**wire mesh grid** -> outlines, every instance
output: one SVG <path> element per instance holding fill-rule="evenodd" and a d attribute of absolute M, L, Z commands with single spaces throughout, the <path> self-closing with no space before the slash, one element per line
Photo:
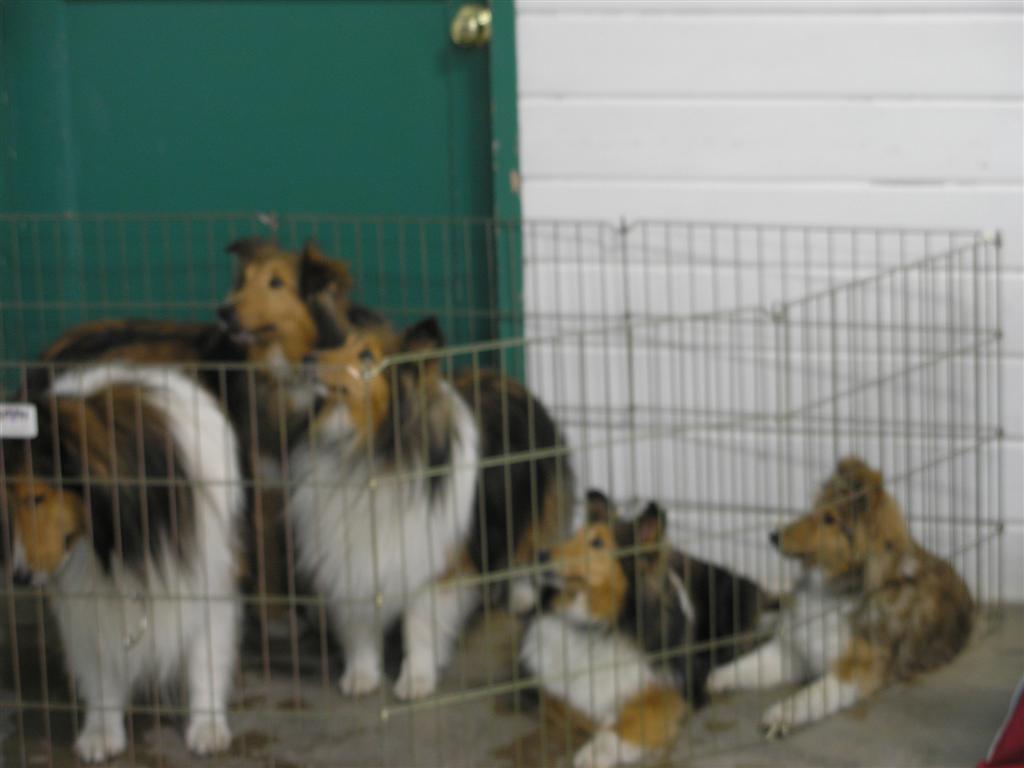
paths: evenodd
<path fill-rule="evenodd" d="M 215 311 L 249 279 L 223 246 L 248 235 L 275 236 L 300 272 L 302 244 L 311 238 L 352 272 L 352 300 L 383 315 L 367 324 L 329 316 L 297 361 L 266 358 L 168 360 L 160 368 L 197 374 L 230 415 L 242 444 L 239 486 L 245 488 L 241 590 L 217 598 L 244 607 L 228 717 L 235 739 L 222 764 L 549 765 L 570 760 L 600 726 L 555 696 L 533 697 L 543 673 L 522 664 L 531 624 L 552 609 L 509 610 L 524 585 L 550 585 L 551 562 L 543 557 L 585 524 L 588 488 L 607 494 L 615 522 L 640 520 L 649 501 L 664 509 L 664 543 L 618 542 L 618 559 L 632 562 L 633 589 L 650 553 L 672 551 L 721 568 L 724 580 L 682 585 L 709 630 L 670 637 L 664 622 L 630 624 L 645 659 L 585 657 L 586 699 L 600 698 L 606 668 L 649 663 L 677 685 L 690 710 L 670 748 L 682 757 L 728 750 L 758 737 L 758 712 L 780 697 L 771 691 L 705 701 L 694 667 L 725 662 L 796 620 L 787 612 L 743 624 L 733 597 L 748 580 L 761 586 L 760 609 L 792 589 L 801 569 L 771 549 L 769 533 L 806 512 L 839 457 L 855 454 L 880 469 L 917 542 L 954 564 L 978 604 L 1000 604 L 1002 551 L 999 240 L 979 233 L 672 222 L 508 222 L 432 219 L 368 219 L 329 215 L 96 215 L 0 217 L 4 400 L 96 365 L 88 356 L 70 363 L 38 362 L 45 347 L 78 323 L 128 317 L 199 323 L 213 334 Z M 75 735 L 88 723 L 83 693 L 66 671 L 68 633 L 45 606 L 55 587 L 10 587 L 17 514 L 4 495 L 4 581 L 0 717 L 4 756 L 14 764 L 73 764 Z M 179 732 L 191 713 L 176 670 L 138 687 L 128 709 L 125 764 L 179 764 L 189 755 Z M 415 527 L 399 515 L 394 529 L 339 533 L 330 526 L 356 509 L 386 528 L 389 511 L 418 507 L 456 522 Z M 350 627 L 364 626 L 382 652 L 382 680 L 339 686 L 358 652 Z M 419 639 L 440 675 L 437 685 L 402 689 L 417 614 L 426 628 Z M 115 596 L 124 611 L 156 619 L 136 590 Z M 146 623 L 133 618 L 117 637 L 127 658 Z M 54 484 L 96 487 L 101 479 L 61 477 Z M 161 483 L 142 468 L 134 481 L 143 490 Z M 569 490 L 548 507 L 546 481 Z M 210 595 L 170 594 L 180 602 L 211 603 Z M 6 440 L 5 468 L 25 446 Z M 786 631 L 817 633 L 811 620 Z M 194 486 L 187 474 L 164 486 Z M 226 384 L 233 372 L 243 379 L 240 391 Z M 545 412 L 556 430 L 541 438 Z M 324 559 L 340 569 L 322 574 Z"/>

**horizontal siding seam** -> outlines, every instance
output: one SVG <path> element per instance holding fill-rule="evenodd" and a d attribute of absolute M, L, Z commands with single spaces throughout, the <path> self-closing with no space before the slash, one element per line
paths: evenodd
<path fill-rule="evenodd" d="M 830 187 L 852 189 L 903 187 L 909 189 L 934 188 L 961 188 L 984 189 L 995 191 L 1020 189 L 1024 181 L 1024 177 L 991 178 L 987 177 L 971 177 L 936 179 L 919 179 L 911 178 L 875 179 L 859 177 L 738 176 L 712 175 L 665 176 L 630 174 L 584 174 L 565 175 L 523 171 L 521 175 L 523 183 L 563 183 L 612 185 L 635 184 L 653 184 L 686 186 L 703 185 L 777 187 L 793 188 L 808 187 Z"/>
<path fill-rule="evenodd" d="M 966 109 L 1000 107 L 1024 108 L 1024 92 L 978 95 L 960 94 L 846 94 L 839 96 L 817 92 L 795 93 L 752 92 L 692 93 L 601 93 L 534 90 L 522 89 L 519 94 L 519 106 L 623 106 L 631 108 L 641 105 L 650 106 L 701 105 L 748 107 L 763 103 L 774 107 L 785 106 L 787 102 L 802 108 L 815 104 L 826 106 L 845 106 L 854 105 L 888 107 L 911 107 L 915 106 L 961 108 Z"/>

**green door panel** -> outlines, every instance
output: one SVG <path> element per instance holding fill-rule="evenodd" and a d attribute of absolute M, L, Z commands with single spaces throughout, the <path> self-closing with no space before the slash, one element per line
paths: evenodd
<path fill-rule="evenodd" d="M 514 176 L 515 112 L 512 6 L 503 0 L 497 14 L 504 26 L 499 50 L 454 48 L 448 37 L 448 24 L 458 4 L 439 0 L 308 2 L 301 0 L 207 0 L 203 2 L 105 2 L 94 0 L 0 0 L 0 50 L 4 96 L 0 103 L 0 137 L 4 146 L 0 199 L 0 284 L 2 356 L 7 360 L 33 356 L 62 330 L 81 320 L 124 315 L 207 319 L 231 281 L 231 260 L 221 252 L 227 241 L 247 233 L 273 233 L 289 246 L 314 235 L 327 252 L 350 260 L 360 280 L 359 297 L 404 322 L 420 312 L 441 312 L 452 340 L 465 341 L 509 334 L 518 326 L 518 263 L 511 234 L 497 241 L 487 216 L 518 216 L 517 191 L 506 186 Z M 254 216 L 256 211 L 275 212 L 276 230 Z M 345 217 L 302 212 L 345 212 Z M 492 177 L 503 187 L 497 201 Z"/>
<path fill-rule="evenodd" d="M 206 2 L 101 2 L 94 0 L 6 0 L 3 30 L 4 76 L 11 100 L 8 123 L 16 153 L 5 161 L 5 210 L 156 211 L 254 210 L 313 211 L 403 215 L 487 215 L 491 209 L 487 50 L 456 49 L 448 39 L 450 4 L 441 0 L 331 2 L 210 0 Z"/>

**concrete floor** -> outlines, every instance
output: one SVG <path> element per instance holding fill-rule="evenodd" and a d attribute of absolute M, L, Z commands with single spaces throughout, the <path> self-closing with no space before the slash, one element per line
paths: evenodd
<path fill-rule="evenodd" d="M 322 636 L 304 637 L 298 678 L 293 675 L 288 637 L 271 639 L 270 674 L 258 663 L 247 663 L 237 687 L 231 721 L 236 738 L 231 754 L 206 761 L 190 757 L 182 745 L 180 718 L 137 714 L 132 723 L 133 752 L 111 765 L 168 766 L 199 764 L 220 768 L 251 766 L 507 766 L 572 765 L 568 758 L 586 736 L 557 714 L 537 709 L 511 695 L 483 695 L 482 690 L 508 679 L 516 641 L 516 627 L 510 619 L 497 618 L 472 632 L 446 676 L 442 696 L 469 691 L 480 694 L 469 700 L 411 711 L 401 709 L 390 694 L 349 701 L 336 692 L 337 665 L 321 663 Z M 967 650 L 952 664 L 909 685 L 891 689 L 852 710 L 775 742 L 765 742 L 756 725 L 760 711 L 781 696 L 781 691 L 728 697 L 697 713 L 686 725 L 684 737 L 660 764 L 746 768 L 761 766 L 973 766 L 984 754 L 1005 713 L 1009 698 L 1024 670 L 1024 608 L 1005 609 L 1001 618 L 986 617 Z M 70 749 L 73 727 L 70 713 L 54 711 L 46 718 L 34 711 L 15 716 L 8 631 L 0 620 L 0 766 L 75 765 Z M 19 617 L 23 698 L 42 702 L 42 665 L 25 663 L 38 655 L 38 624 Z M 45 657 L 50 702 L 68 701 L 59 655 L 50 643 Z M 258 662 L 262 657 L 258 646 L 246 655 Z"/>

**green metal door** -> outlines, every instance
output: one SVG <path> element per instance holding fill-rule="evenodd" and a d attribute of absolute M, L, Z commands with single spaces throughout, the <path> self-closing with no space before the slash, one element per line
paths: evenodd
<path fill-rule="evenodd" d="M 286 244 L 314 235 L 327 251 L 351 260 L 361 281 L 359 297 L 404 321 L 421 312 L 446 312 L 449 333 L 460 340 L 513 333 L 518 277 L 514 236 L 483 222 L 485 218 L 513 219 L 519 214 L 515 188 L 515 91 L 511 0 L 495 0 L 493 42 L 484 48 L 457 48 L 449 38 L 449 23 L 460 4 L 441 0 L 315 2 L 302 0 L 207 0 L 203 2 L 105 2 L 101 0 L 0 0 L 3 74 L 0 131 L 3 147 L 1 251 L 4 358 L 29 357 L 68 324 L 102 316 L 206 317 L 229 283 L 232 264 L 219 252 L 228 239 L 250 231 L 274 230 Z"/>

